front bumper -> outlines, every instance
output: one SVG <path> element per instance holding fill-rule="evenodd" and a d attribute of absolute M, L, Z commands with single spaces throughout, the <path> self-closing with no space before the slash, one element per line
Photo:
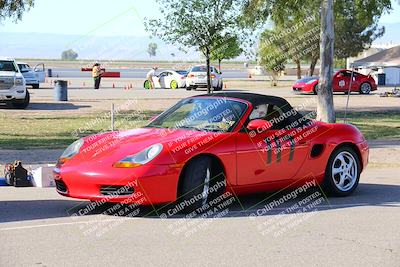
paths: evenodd
<path fill-rule="evenodd" d="M 369 146 L 367 141 L 362 141 L 364 142 L 357 143 L 357 146 L 360 152 L 360 154 L 362 162 L 362 167 L 363 171 L 367 166 L 369 161 Z"/>
<path fill-rule="evenodd" d="M 59 194 L 69 197 L 97 201 L 127 203 L 134 203 L 146 205 L 158 204 L 175 201 L 177 196 L 178 181 L 181 169 L 172 165 L 145 165 L 135 168 L 119 168 L 99 166 L 82 169 L 69 166 L 54 169 L 54 177 L 57 185 L 56 189 Z M 110 190 L 115 192 L 114 188 L 123 188 L 120 191 L 110 196 Z"/>
<path fill-rule="evenodd" d="M 7 90 L 0 90 L 0 102 L 4 102 L 14 100 L 21 100 L 25 99 L 26 93 L 26 87 L 24 86 L 13 86 L 13 87 Z"/>

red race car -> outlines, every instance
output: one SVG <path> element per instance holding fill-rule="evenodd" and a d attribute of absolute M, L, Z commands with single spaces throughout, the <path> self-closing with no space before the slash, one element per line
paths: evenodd
<path fill-rule="evenodd" d="M 350 92 L 358 92 L 361 94 L 368 94 L 372 91 L 377 90 L 377 86 L 375 80 L 369 75 L 365 75 L 355 72 L 354 72 L 353 76 L 353 80 Z M 339 70 L 333 77 L 333 92 L 342 92 L 347 93 L 349 89 L 351 78 L 352 72 L 349 70 Z M 310 93 L 317 94 L 318 90 L 319 77 L 305 77 L 297 81 L 293 86 L 293 91 L 298 92 Z"/>
<path fill-rule="evenodd" d="M 333 194 L 340 196 L 347 196 L 356 189 L 362 170 L 367 166 L 369 149 L 367 142 L 357 128 L 348 124 L 328 124 L 312 120 L 293 109 L 287 101 L 279 97 L 245 93 L 217 93 L 219 94 L 197 96 L 184 99 L 152 120 L 148 125 L 142 128 L 118 132 L 109 132 L 86 137 L 71 144 L 62 154 L 54 171 L 57 192 L 65 196 L 95 201 L 133 203 L 146 205 L 178 201 L 189 211 L 203 206 L 227 191 L 236 195 L 264 191 L 272 191 L 284 188 L 294 188 L 313 181 Z"/>

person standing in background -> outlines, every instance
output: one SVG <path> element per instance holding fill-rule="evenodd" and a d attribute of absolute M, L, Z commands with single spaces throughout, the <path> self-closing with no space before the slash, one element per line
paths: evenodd
<path fill-rule="evenodd" d="M 150 83 L 150 89 L 154 89 L 155 86 L 154 85 L 153 77 L 155 76 L 155 73 L 158 68 L 158 67 L 155 66 L 147 73 L 146 78 Z"/>
<path fill-rule="evenodd" d="M 94 80 L 94 89 L 99 89 L 101 80 L 102 71 L 99 63 L 95 63 L 93 66 L 92 72 L 92 76 Z"/>

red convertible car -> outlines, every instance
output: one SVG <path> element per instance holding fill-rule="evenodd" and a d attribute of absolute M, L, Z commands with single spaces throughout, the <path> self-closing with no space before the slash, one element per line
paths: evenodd
<path fill-rule="evenodd" d="M 366 167 L 368 160 L 368 143 L 358 129 L 348 124 L 328 124 L 313 120 L 299 113 L 283 98 L 249 93 L 219 93 L 217 94 L 196 96 L 184 99 L 152 120 L 148 125 L 142 128 L 116 132 L 109 132 L 86 137 L 71 144 L 60 157 L 54 172 L 57 192 L 65 196 L 95 201 L 149 204 L 167 203 L 178 201 L 189 210 L 201 207 L 227 191 L 237 195 L 263 191 L 272 191 L 287 188 L 294 188 L 313 181 L 336 196 L 347 196 L 357 188 L 361 171 Z"/>
<path fill-rule="evenodd" d="M 353 79 L 350 92 L 358 92 L 361 94 L 368 94 L 372 91 L 377 90 L 377 86 L 375 80 L 369 75 L 364 75 L 353 71 Z M 333 77 L 333 92 L 342 92 L 347 93 L 349 89 L 351 78 L 352 72 L 349 70 L 339 70 Z M 319 77 L 305 77 L 297 81 L 293 86 L 293 91 L 298 92 L 318 94 L 318 89 Z"/>

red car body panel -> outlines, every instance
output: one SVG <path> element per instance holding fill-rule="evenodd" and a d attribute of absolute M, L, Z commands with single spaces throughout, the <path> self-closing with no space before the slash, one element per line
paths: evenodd
<path fill-rule="evenodd" d="M 284 188 L 295 187 L 310 180 L 315 179 L 318 183 L 322 183 L 328 159 L 333 150 L 338 146 L 345 143 L 352 145 L 360 156 L 364 169 L 368 162 L 368 144 L 358 129 L 351 125 L 345 124 L 327 124 L 315 121 L 308 127 L 298 132 L 291 130 L 292 139 L 297 141 L 292 144 L 291 140 L 277 141 L 272 137 L 277 130 L 267 130 L 253 137 L 241 130 L 253 107 L 250 102 L 234 98 L 230 98 L 247 104 L 248 108 L 232 132 L 221 133 L 217 132 L 202 132 L 193 130 L 181 129 L 144 128 L 118 132 L 112 132 L 86 137 L 79 153 L 68 161 L 57 166 L 54 172 L 55 182 L 65 184 L 66 190 L 56 190 L 62 195 L 75 198 L 94 200 L 105 200 L 111 202 L 117 202 L 147 204 L 157 204 L 176 201 L 178 194 L 178 184 L 186 163 L 200 155 L 210 155 L 216 158 L 222 165 L 226 179 L 227 190 L 237 195 L 263 191 L 271 191 Z M 157 143 L 163 144 L 163 150 L 155 159 L 148 163 L 136 168 L 113 168 L 114 163 L 129 155 L 136 153 L 147 147 Z M 99 192 L 103 186 L 130 186 L 135 191 L 133 195 L 108 198 Z M 322 151 L 316 158 L 310 155 L 315 144 L 323 147 Z M 271 144 L 275 144 L 270 153 L 265 151 L 265 141 L 269 136 Z"/>
<path fill-rule="evenodd" d="M 343 69 L 339 71 L 334 74 L 332 83 L 333 92 L 347 92 L 349 89 L 351 77 L 351 71 Z M 371 91 L 377 90 L 377 86 L 375 80 L 370 76 L 364 75 L 354 71 L 352 86 L 350 92 L 359 92 L 362 84 L 365 83 L 369 83 L 371 86 Z M 296 82 L 293 86 L 293 91 L 297 92 L 310 93 L 314 93 L 317 86 L 319 82 L 319 78 L 315 77 L 310 83 L 304 82 L 300 80 Z"/>

